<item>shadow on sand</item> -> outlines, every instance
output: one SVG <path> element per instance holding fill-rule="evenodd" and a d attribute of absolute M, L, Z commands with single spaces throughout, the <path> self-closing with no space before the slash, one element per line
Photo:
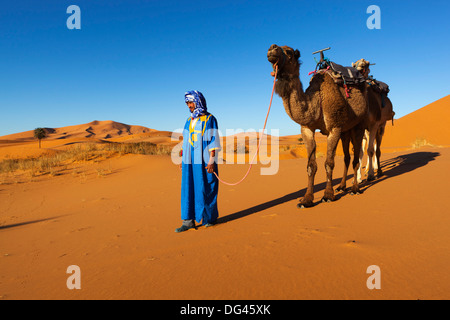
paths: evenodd
<path fill-rule="evenodd" d="M 42 219 L 30 221 L 23 222 L 15 224 L 6 225 L 2 226 L 0 226 L 0 230 L 12 228 L 21 226 L 31 224 L 42 222 L 58 218 L 59 216 L 57 217 L 53 217 Z"/>
<path fill-rule="evenodd" d="M 383 176 L 373 181 L 368 182 L 367 179 L 360 184 L 361 191 L 364 191 L 376 184 L 377 184 L 383 181 L 414 170 L 426 165 L 431 161 L 435 160 L 441 154 L 437 152 L 416 152 L 398 156 L 394 158 L 382 161 L 381 165 L 383 172 Z M 263 203 L 222 217 L 217 220 L 218 224 L 232 221 L 270 208 L 301 197 L 306 193 L 306 188 L 293 192 L 286 195 Z M 326 181 L 315 185 L 314 192 L 318 192 L 324 190 L 326 186 Z M 348 194 L 348 191 L 336 194 L 336 201 Z M 333 187 L 340 183 L 341 178 L 337 178 L 333 180 Z M 349 174 L 346 180 L 353 179 L 353 174 Z M 320 200 L 314 203 L 314 207 L 321 202 Z"/>
<path fill-rule="evenodd" d="M 442 154 L 438 152 L 415 152 L 410 154 L 401 155 L 391 159 L 385 160 L 381 162 L 381 166 L 383 171 L 383 175 L 379 178 L 372 181 L 365 180 L 361 185 L 361 190 L 363 191 L 387 179 L 409 172 L 426 165 L 431 161 L 433 161 Z"/>

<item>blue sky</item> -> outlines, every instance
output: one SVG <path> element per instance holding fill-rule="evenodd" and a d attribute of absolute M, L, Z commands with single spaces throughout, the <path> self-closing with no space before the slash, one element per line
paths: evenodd
<path fill-rule="evenodd" d="M 450 4 L 449 0 L 411 1 L 352 0 L 346 1 L 264 1 L 161 1 L 125 0 L 119 1 L 81 0 L 3 1 L 0 6 L 0 136 L 41 127 L 60 127 L 85 123 L 95 120 L 110 120 L 162 130 L 182 128 L 189 113 L 184 101 L 184 91 L 197 89 L 205 94 L 209 111 L 217 117 L 222 133 L 227 129 L 259 130 L 263 126 L 272 87 L 271 67 L 265 55 L 271 44 L 288 45 L 301 51 L 301 80 L 306 88 L 310 78 L 307 74 L 315 68 L 312 52 L 325 47 L 332 47 L 325 55 L 339 64 L 348 65 L 362 57 L 377 64 L 370 69 L 375 78 L 388 83 L 397 119 L 449 94 L 448 66 L 450 47 Z M 299 134 L 300 128 L 286 116 L 280 97 L 275 96 L 267 128 L 280 130 L 280 135 Z M 374 4 L 381 8 L 381 30 L 370 30 L 366 27 L 367 7 Z M 66 8 L 73 3 L 81 8 L 81 30 L 68 30 Z"/>

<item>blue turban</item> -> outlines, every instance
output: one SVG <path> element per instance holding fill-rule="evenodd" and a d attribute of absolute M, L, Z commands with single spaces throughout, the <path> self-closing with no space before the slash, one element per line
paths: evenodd
<path fill-rule="evenodd" d="M 196 90 L 193 91 L 189 91 L 185 93 L 185 102 L 194 102 L 196 106 L 194 110 L 191 114 L 193 118 L 196 118 L 207 113 L 207 106 L 206 101 L 202 93 Z"/>

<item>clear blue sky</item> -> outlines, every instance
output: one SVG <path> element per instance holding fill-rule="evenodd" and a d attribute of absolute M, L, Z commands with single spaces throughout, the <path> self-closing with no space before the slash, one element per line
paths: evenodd
<path fill-rule="evenodd" d="M 184 91 L 196 89 L 204 92 L 208 105 L 208 110 L 218 118 L 220 129 L 259 129 L 263 126 L 272 87 L 271 67 L 265 56 L 270 44 L 288 45 L 301 51 L 301 80 L 306 88 L 310 78 L 307 74 L 315 68 L 312 51 L 331 46 L 325 56 L 345 66 L 361 58 L 377 63 L 371 69 L 375 78 L 390 84 L 390 95 L 398 118 L 449 94 L 450 84 L 448 72 L 450 45 L 450 4 L 449 0 L 409 1 L 392 0 L 324 1 L 288 0 L 282 1 L 217 1 L 69 0 L 16 0 L 1 2 L 0 10 L 0 136 L 41 127 L 59 127 L 85 123 L 95 120 L 110 120 L 162 130 L 182 128 L 189 113 L 184 101 Z M 280 97 L 275 95 L 267 129 L 280 129 L 280 135 L 299 134 L 300 128 L 286 116 Z M 381 8 L 381 30 L 370 30 L 366 27 L 367 7 L 374 4 Z M 68 30 L 66 8 L 73 3 L 81 8 L 81 30 Z"/>

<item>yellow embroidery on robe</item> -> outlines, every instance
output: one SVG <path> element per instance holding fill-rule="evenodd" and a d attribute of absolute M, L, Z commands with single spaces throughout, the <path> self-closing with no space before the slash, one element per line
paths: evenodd
<path fill-rule="evenodd" d="M 194 142 L 198 141 L 198 134 L 201 134 L 202 137 L 206 126 L 206 122 L 209 118 L 211 116 L 209 116 L 204 115 L 200 117 L 193 120 L 192 117 L 190 120 L 189 131 L 189 143 L 193 146 L 194 146 Z M 200 120 L 201 128 L 204 128 L 201 130 L 195 130 L 198 120 Z"/>

